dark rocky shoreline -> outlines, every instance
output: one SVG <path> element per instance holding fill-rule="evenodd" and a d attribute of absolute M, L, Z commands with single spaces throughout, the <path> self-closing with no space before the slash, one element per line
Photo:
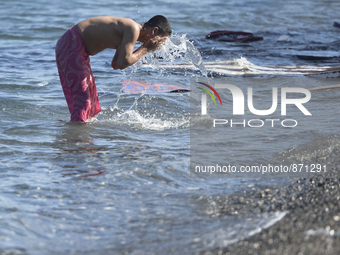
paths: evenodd
<path fill-rule="evenodd" d="M 234 215 L 250 212 L 261 213 L 279 211 L 289 211 L 283 219 L 272 226 L 248 238 L 215 250 L 202 252 L 202 254 L 226 254 L 230 255 L 235 254 L 285 254 L 289 255 L 296 254 L 303 255 L 318 254 L 340 254 L 340 179 L 334 177 L 339 175 L 340 168 L 338 156 L 333 154 L 331 162 L 327 164 L 328 172 L 322 175 L 316 175 L 310 178 L 293 179 L 291 184 L 277 187 L 273 186 L 269 186 L 260 190 L 255 188 L 242 194 L 232 196 L 228 197 L 227 203 L 222 203 L 219 209 L 220 214 L 236 216 Z"/>

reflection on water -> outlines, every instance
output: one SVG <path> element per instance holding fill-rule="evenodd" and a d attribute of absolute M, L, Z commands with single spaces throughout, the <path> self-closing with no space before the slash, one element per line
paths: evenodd
<path fill-rule="evenodd" d="M 106 174 L 106 171 L 103 166 L 93 165 L 93 162 L 99 160 L 107 149 L 105 146 L 101 146 L 95 145 L 94 140 L 91 136 L 91 134 L 95 129 L 91 129 L 91 125 L 87 124 L 79 123 L 66 123 L 57 135 L 56 137 L 56 141 L 53 146 L 54 148 L 60 150 L 56 154 L 55 161 L 60 161 L 65 162 L 65 165 L 59 164 L 58 165 L 66 170 L 63 176 L 71 176 L 73 175 L 87 177 Z M 90 165 L 91 162 L 91 169 L 84 170 L 84 165 Z"/>

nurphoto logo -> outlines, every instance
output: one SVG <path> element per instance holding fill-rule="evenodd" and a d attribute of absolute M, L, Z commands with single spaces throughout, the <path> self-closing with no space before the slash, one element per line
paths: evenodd
<path fill-rule="evenodd" d="M 204 88 L 198 86 L 198 89 L 202 90 L 201 99 L 201 115 L 207 115 L 207 93 L 211 98 L 216 106 L 217 105 L 214 94 L 218 99 L 222 107 L 222 101 L 220 96 L 216 89 L 228 89 L 232 95 L 232 109 L 233 115 L 245 115 L 245 97 L 243 91 L 237 86 L 229 84 L 215 84 L 214 87 L 202 82 L 197 83 L 204 86 Z M 312 115 L 304 105 L 311 99 L 311 95 L 310 91 L 304 88 L 292 87 L 283 87 L 280 94 L 281 112 L 282 117 L 287 115 L 287 105 L 295 105 L 304 115 L 308 116 Z M 271 119 L 253 119 L 246 121 L 245 119 L 240 122 L 232 119 L 213 119 L 213 126 L 229 124 L 232 127 L 238 125 L 253 127 L 261 127 L 265 125 L 265 123 L 270 123 L 273 128 L 277 122 L 280 122 L 282 127 L 295 127 L 299 123 L 294 119 L 286 119 L 282 120 L 278 119 Z M 274 113 L 277 109 L 279 96 L 278 95 L 278 87 L 272 87 L 272 104 L 270 108 L 261 110 L 254 107 L 253 100 L 253 87 L 247 87 L 247 103 L 249 111 L 255 115 L 260 116 L 267 116 Z M 303 97 L 293 98 L 288 98 L 288 95 L 295 96 L 300 95 L 303 94 Z"/>

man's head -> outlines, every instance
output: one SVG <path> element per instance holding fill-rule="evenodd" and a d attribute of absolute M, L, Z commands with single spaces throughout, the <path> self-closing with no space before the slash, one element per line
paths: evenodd
<path fill-rule="evenodd" d="M 166 17 L 165 17 L 161 15 L 157 15 L 153 17 L 149 20 L 149 21 L 143 24 L 143 27 L 147 29 L 151 29 L 154 31 L 155 35 L 159 35 L 161 36 L 165 35 L 167 36 L 172 34 L 172 29 L 170 24 Z"/>

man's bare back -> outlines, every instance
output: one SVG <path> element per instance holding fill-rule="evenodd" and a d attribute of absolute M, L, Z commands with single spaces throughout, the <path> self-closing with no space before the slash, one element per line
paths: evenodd
<path fill-rule="evenodd" d="M 81 34 L 84 40 L 86 47 L 86 49 L 89 55 L 94 55 L 108 48 L 113 49 L 118 49 L 121 43 L 123 33 L 130 32 L 132 37 L 138 38 L 141 25 L 130 19 L 118 17 L 104 16 L 99 17 L 95 17 L 82 21 L 77 24 L 77 27 Z"/>

